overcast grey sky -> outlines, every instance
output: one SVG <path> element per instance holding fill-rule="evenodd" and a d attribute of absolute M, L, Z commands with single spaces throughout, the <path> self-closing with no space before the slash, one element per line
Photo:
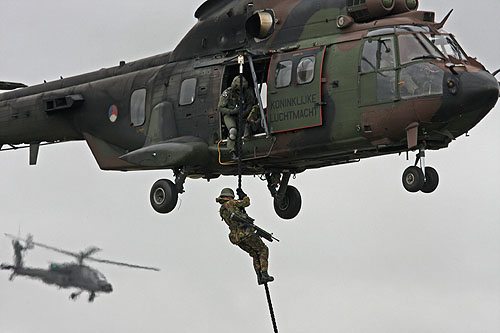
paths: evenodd
<path fill-rule="evenodd" d="M 414 332 L 459 333 L 500 331 L 500 179 L 498 175 L 500 136 L 498 132 L 499 106 L 466 137 L 453 142 L 449 149 L 429 153 L 427 162 L 439 171 L 442 183 L 434 195 L 409 194 L 401 186 L 401 174 L 410 163 L 398 155 L 365 160 L 357 164 L 306 172 L 291 182 L 302 192 L 303 209 L 296 221 L 282 222 L 274 213 L 266 185 L 255 178 L 244 179 L 244 187 L 254 202 L 248 213 L 283 241 L 271 244 L 270 272 L 277 279 L 271 286 L 280 332 Z M 21 278 L 9 283 L 7 272 L 0 272 L 0 332 L 14 333 L 35 332 L 272 332 L 263 288 L 256 285 L 250 258 L 227 241 L 227 228 L 220 220 L 214 199 L 224 186 L 236 186 L 236 178 L 224 178 L 210 182 L 189 180 L 178 208 L 166 217 L 154 213 L 149 204 L 149 188 L 159 178 L 171 178 L 171 172 L 116 173 L 100 171 L 87 145 L 83 142 L 41 147 L 38 167 L 28 167 L 28 151 L 0 153 L 1 232 L 32 232 L 38 241 L 76 251 L 92 244 L 103 248 L 102 257 L 163 268 L 159 274 L 96 264 L 114 286 L 114 293 L 98 297 L 93 305 L 83 297 L 75 303 L 68 300 L 69 292 Z M 33 84 L 70 76 L 168 51 L 170 51 L 195 22 L 193 14 L 202 1 L 113 1 L 1 0 L 0 79 Z M 445 29 L 454 33 L 467 52 L 481 60 L 490 71 L 500 68 L 500 47 L 498 41 L 498 1 L 421 1 L 421 9 L 434 10 L 440 19 L 452 8 L 456 9 Z M 45 267 L 50 260 L 60 262 L 71 259 L 41 249 L 28 253 L 26 264 Z M 0 237 L 0 262 L 12 261 L 11 241 Z"/>

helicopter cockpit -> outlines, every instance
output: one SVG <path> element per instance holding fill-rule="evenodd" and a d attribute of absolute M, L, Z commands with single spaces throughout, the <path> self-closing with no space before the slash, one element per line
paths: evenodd
<path fill-rule="evenodd" d="M 467 61 L 467 56 L 453 36 L 443 31 L 433 31 L 427 26 L 413 26 L 405 25 L 395 27 L 375 29 L 368 33 L 361 52 L 360 77 L 361 105 L 368 105 L 395 101 L 395 100 L 438 95 L 442 95 L 444 87 L 443 81 L 445 73 L 444 66 L 439 66 L 437 62 L 461 66 Z M 362 89 L 369 86 L 376 86 L 376 94 L 366 94 L 371 89 Z"/>

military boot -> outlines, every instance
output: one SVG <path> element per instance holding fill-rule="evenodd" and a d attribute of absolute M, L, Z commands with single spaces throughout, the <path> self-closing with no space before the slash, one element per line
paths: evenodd
<path fill-rule="evenodd" d="M 270 276 L 267 271 L 264 271 L 260 273 L 259 278 L 259 285 L 260 285 L 275 281 L 274 280 L 274 277 Z"/>

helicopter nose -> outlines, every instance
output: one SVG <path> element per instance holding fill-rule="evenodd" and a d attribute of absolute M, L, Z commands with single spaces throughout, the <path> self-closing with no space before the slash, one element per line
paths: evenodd
<path fill-rule="evenodd" d="M 464 112 L 474 112 L 478 118 L 478 121 L 484 117 L 496 104 L 500 93 L 499 84 L 495 77 L 486 71 L 481 71 L 477 72 L 464 72 L 460 77 L 460 84 L 459 101 L 461 108 Z"/>
<path fill-rule="evenodd" d="M 459 136 L 466 133 L 480 122 L 493 108 L 498 100 L 500 91 L 499 84 L 493 75 L 486 71 L 477 69 L 477 71 L 462 72 L 459 75 L 450 73 L 445 76 L 442 105 L 435 117 L 434 120 L 438 122 L 445 123 L 448 131 L 455 137 Z"/>
<path fill-rule="evenodd" d="M 102 291 L 105 292 L 112 292 L 113 290 L 112 285 L 108 283 L 109 284 L 104 284 L 106 285 L 102 286 Z"/>

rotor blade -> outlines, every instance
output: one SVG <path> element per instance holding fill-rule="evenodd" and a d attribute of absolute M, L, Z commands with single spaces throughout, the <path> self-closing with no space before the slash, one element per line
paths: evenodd
<path fill-rule="evenodd" d="M 107 260 L 94 258 L 90 257 L 88 257 L 84 260 L 89 260 L 101 263 L 109 264 L 127 267 L 132 268 L 142 269 L 156 271 L 160 271 L 160 269 L 153 267 L 143 266 L 125 263 Z"/>
<path fill-rule="evenodd" d="M 80 256 L 84 259 L 85 259 L 94 254 L 100 251 L 101 251 L 101 249 L 96 247 L 89 247 L 84 251 L 80 253 Z"/>
<path fill-rule="evenodd" d="M 77 258 L 79 257 L 79 254 L 53 247 L 40 243 L 32 241 L 32 240 L 20 238 L 9 234 L 4 234 L 8 237 L 15 240 L 21 240 L 25 242 L 28 242 L 33 245 L 50 250 L 57 252 Z"/>
<path fill-rule="evenodd" d="M 12 90 L 14 89 L 27 87 L 25 84 L 12 82 L 6 82 L 0 81 L 0 90 Z"/>

